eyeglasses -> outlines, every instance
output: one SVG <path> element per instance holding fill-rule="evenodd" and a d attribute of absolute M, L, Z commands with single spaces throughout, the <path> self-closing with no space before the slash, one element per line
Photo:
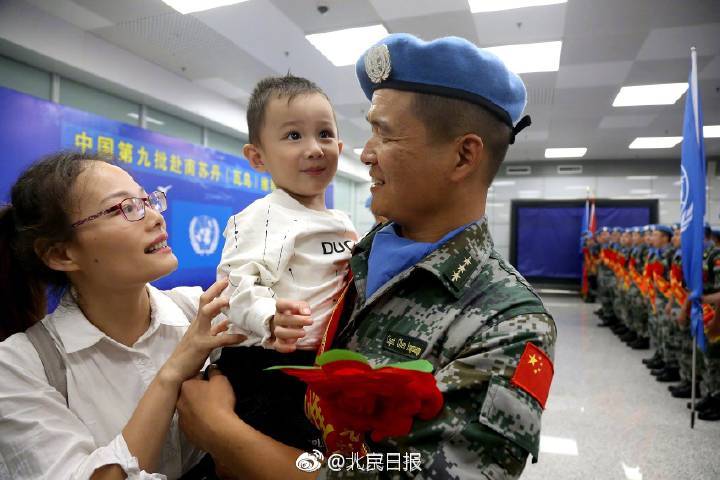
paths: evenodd
<path fill-rule="evenodd" d="M 145 216 L 145 206 L 146 204 L 153 209 L 161 213 L 167 209 L 167 199 L 165 193 L 160 191 L 154 191 L 146 197 L 135 197 L 127 198 L 107 209 L 90 216 L 71 225 L 74 228 L 103 216 L 114 212 L 118 210 L 122 213 L 126 220 L 132 222 L 142 220 Z"/>

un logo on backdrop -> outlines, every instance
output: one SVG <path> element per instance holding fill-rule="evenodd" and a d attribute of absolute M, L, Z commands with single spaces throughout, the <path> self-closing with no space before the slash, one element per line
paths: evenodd
<path fill-rule="evenodd" d="M 190 242 L 194 252 L 199 255 L 212 255 L 217 249 L 219 238 L 219 224 L 215 218 L 205 215 L 193 216 L 189 225 L 189 234 Z"/>
<path fill-rule="evenodd" d="M 681 210 L 681 232 L 684 232 L 691 222 L 693 215 L 693 204 L 689 202 L 689 179 L 685 168 L 681 165 L 681 187 L 680 204 Z"/>

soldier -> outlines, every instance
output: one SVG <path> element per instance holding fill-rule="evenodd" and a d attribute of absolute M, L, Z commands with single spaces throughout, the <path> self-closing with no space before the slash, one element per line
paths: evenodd
<path fill-rule="evenodd" d="M 669 304 L 671 294 L 670 287 L 670 273 L 672 260 L 675 250 L 670 242 L 673 236 L 673 230 L 667 225 L 656 225 L 653 234 L 654 245 L 657 250 L 654 260 L 651 264 L 653 285 L 654 289 L 653 302 L 651 306 L 652 313 L 649 320 L 654 337 L 653 341 L 658 345 L 657 349 L 661 352 L 663 364 L 661 368 L 655 369 L 651 372 L 659 382 L 672 382 L 680 380 L 678 368 L 678 348 L 672 340 L 669 313 L 666 308 Z"/>
<path fill-rule="evenodd" d="M 584 231 L 581 236 L 582 240 L 582 271 L 583 278 L 581 280 L 581 289 L 580 293 L 581 297 L 585 303 L 592 303 L 594 300 L 594 292 L 591 286 L 591 278 L 593 278 L 593 259 L 592 250 L 594 243 L 594 239 L 592 233 L 588 231 Z"/>
<path fill-rule="evenodd" d="M 389 219 L 389 224 L 376 227 L 357 244 L 351 262 L 352 277 L 338 321 L 330 324 L 325 342 L 331 348 L 346 348 L 366 355 L 374 366 L 420 358 L 430 361 L 445 402 L 439 418 L 415 423 L 409 436 L 366 445 L 371 452 L 415 453 L 422 457 L 420 478 L 518 478 L 529 454 L 537 458 L 540 438 L 540 420 L 549 382 L 538 388 L 521 388 L 512 379 L 519 370 L 550 368 L 557 328 L 537 295 L 518 272 L 494 250 L 484 213 L 487 191 L 516 133 L 529 122 L 520 118 L 527 97 L 521 78 L 510 72 L 497 57 L 460 38 L 452 37 L 425 42 L 406 34 L 393 34 L 370 48 L 355 67 L 363 90 L 372 103 L 367 115 L 373 132 L 361 155 L 372 176 L 372 211 Z M 179 405 L 182 426 L 196 445 L 208 450 L 228 470 L 240 475 L 287 476 L 300 452 L 279 444 L 246 426 L 233 412 L 223 376 L 214 375 L 208 383 L 200 380 L 185 383 Z M 404 350 L 386 341 L 390 335 L 418 348 Z M 523 352 L 539 347 L 544 353 L 530 356 Z M 323 476 L 343 475 L 339 472 L 322 470 Z"/>
<path fill-rule="evenodd" d="M 616 289 L 618 281 L 618 266 L 620 246 L 621 227 L 611 227 L 610 232 L 609 244 L 606 253 L 609 270 L 609 274 L 607 278 L 607 282 L 610 310 L 609 319 L 607 324 L 612 330 L 622 328 L 622 324 L 616 314 L 615 309 L 617 293 Z"/>
<path fill-rule="evenodd" d="M 612 305 L 612 298 L 610 294 L 610 277 L 612 273 L 610 269 L 610 258 L 612 255 L 610 248 L 610 230 L 608 226 L 604 226 L 599 229 L 598 241 L 600 248 L 600 257 L 598 265 L 598 299 L 601 304 L 601 308 L 595 312 L 603 321 L 598 326 L 610 326 L 614 321 L 614 315 Z"/>
<path fill-rule="evenodd" d="M 713 228 L 712 230 L 711 228 L 711 237 L 713 242 L 716 246 L 720 246 L 720 229 Z"/>
<path fill-rule="evenodd" d="M 631 332 L 628 325 L 628 302 L 627 293 L 629 289 L 629 275 L 628 268 L 631 246 L 631 228 L 624 228 L 620 234 L 619 247 L 617 252 L 615 294 L 613 308 L 616 317 L 619 321 L 617 326 L 611 327 L 613 332 L 621 337 Z"/>
<path fill-rule="evenodd" d="M 681 325 L 679 322 L 680 314 L 688 296 L 682 270 L 682 257 L 680 224 L 676 222 L 673 226 L 673 237 L 672 241 L 675 251 L 671 265 L 670 287 L 672 295 L 672 301 L 668 303 L 669 315 L 674 325 L 672 332 L 673 340 L 678 348 L 678 360 L 679 374 L 681 381 L 678 385 L 670 386 L 669 390 L 672 396 L 678 398 L 691 398 L 692 389 L 692 341 L 688 324 Z"/>
<path fill-rule="evenodd" d="M 646 315 L 642 321 L 642 330 L 649 341 L 656 350 L 652 357 L 641 360 L 650 369 L 660 369 L 664 367 L 662 352 L 658 347 L 655 337 L 656 333 L 654 329 L 656 319 L 654 318 L 654 299 L 655 291 L 653 279 L 653 271 L 657 257 L 657 248 L 654 247 L 655 242 L 654 237 L 655 225 L 652 224 L 647 226 L 643 236 L 645 243 L 648 247 L 646 252 L 643 272 L 641 281 L 643 286 L 642 291 L 645 307 L 645 311 Z M 653 323 L 651 328 L 651 317 Z"/>
<path fill-rule="evenodd" d="M 630 252 L 630 258 L 628 268 L 628 274 L 630 278 L 630 283 L 627 296 L 628 300 L 628 315 L 629 319 L 628 323 L 630 331 L 620 338 L 625 342 L 633 349 L 645 349 L 649 348 L 649 341 L 647 337 L 643 335 L 642 328 L 642 320 L 646 314 L 645 305 L 641 291 L 642 285 L 642 275 L 647 247 L 644 242 L 641 227 L 633 227 L 632 234 L 632 240 L 633 246 Z"/>
<path fill-rule="evenodd" d="M 711 238 L 712 233 L 709 225 L 705 224 L 705 241 L 703 253 L 703 317 L 708 345 L 705 351 L 698 349 L 697 356 L 699 361 L 697 367 L 701 373 L 700 386 L 700 393 L 705 396 L 697 403 L 698 419 L 712 421 L 720 420 L 720 277 L 720 248 L 716 247 Z M 689 302 L 686 302 L 679 320 L 680 327 L 685 327 L 689 326 Z"/>
<path fill-rule="evenodd" d="M 597 240 L 597 236 L 589 232 L 587 242 L 588 242 L 589 264 L 588 278 L 589 288 L 589 301 L 594 302 L 597 296 L 598 286 L 598 267 L 600 252 L 600 246 Z"/>

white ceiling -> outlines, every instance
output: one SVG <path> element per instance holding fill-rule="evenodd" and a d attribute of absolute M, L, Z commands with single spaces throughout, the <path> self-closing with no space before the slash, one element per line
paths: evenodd
<path fill-rule="evenodd" d="M 409 32 L 427 40 L 447 35 L 462 36 L 481 46 L 488 46 L 558 40 L 563 41 L 559 72 L 521 74 L 528 88 L 529 102 L 526 111 L 533 119 L 533 125 L 523 132 L 509 151 L 509 161 L 543 160 L 545 147 L 589 147 L 585 159 L 678 159 L 681 147 L 662 150 L 628 150 L 628 146 L 636 136 L 681 136 L 684 96 L 675 105 L 613 108 L 611 103 L 621 86 L 688 81 L 690 46 L 696 46 L 705 124 L 720 124 L 720 0 L 571 0 L 564 4 L 471 15 L 467 0 L 251 0 L 240 4 L 183 16 L 158 0 L 27 0 L 27 2 L 84 30 L 244 106 L 255 83 L 264 76 L 291 72 L 315 80 L 329 95 L 337 109 L 341 133 L 348 151 L 362 146 L 370 133 L 364 119 L 368 103 L 355 80 L 354 67 L 335 67 L 304 38 L 306 34 L 383 23 L 390 33 Z M 706 155 L 720 156 L 720 139 L 706 139 Z M 317 10 L 319 3 L 330 7 L 323 16 Z"/>

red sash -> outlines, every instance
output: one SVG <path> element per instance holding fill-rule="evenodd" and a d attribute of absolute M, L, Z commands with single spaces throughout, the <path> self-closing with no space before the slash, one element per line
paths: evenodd
<path fill-rule="evenodd" d="M 367 447 L 364 442 L 364 434 L 349 429 L 338 430 L 333 426 L 330 420 L 325 418 L 322 407 L 322 400 L 308 387 L 305 397 L 305 412 L 307 417 L 322 434 L 328 453 L 339 452 L 349 454 L 358 453 L 363 457 L 367 452 Z M 332 344 L 338 329 L 344 309 L 348 291 L 352 282 L 352 273 L 349 272 L 346 285 L 339 298 L 333 310 L 321 343 L 317 351 L 317 357 L 325 352 Z"/>

